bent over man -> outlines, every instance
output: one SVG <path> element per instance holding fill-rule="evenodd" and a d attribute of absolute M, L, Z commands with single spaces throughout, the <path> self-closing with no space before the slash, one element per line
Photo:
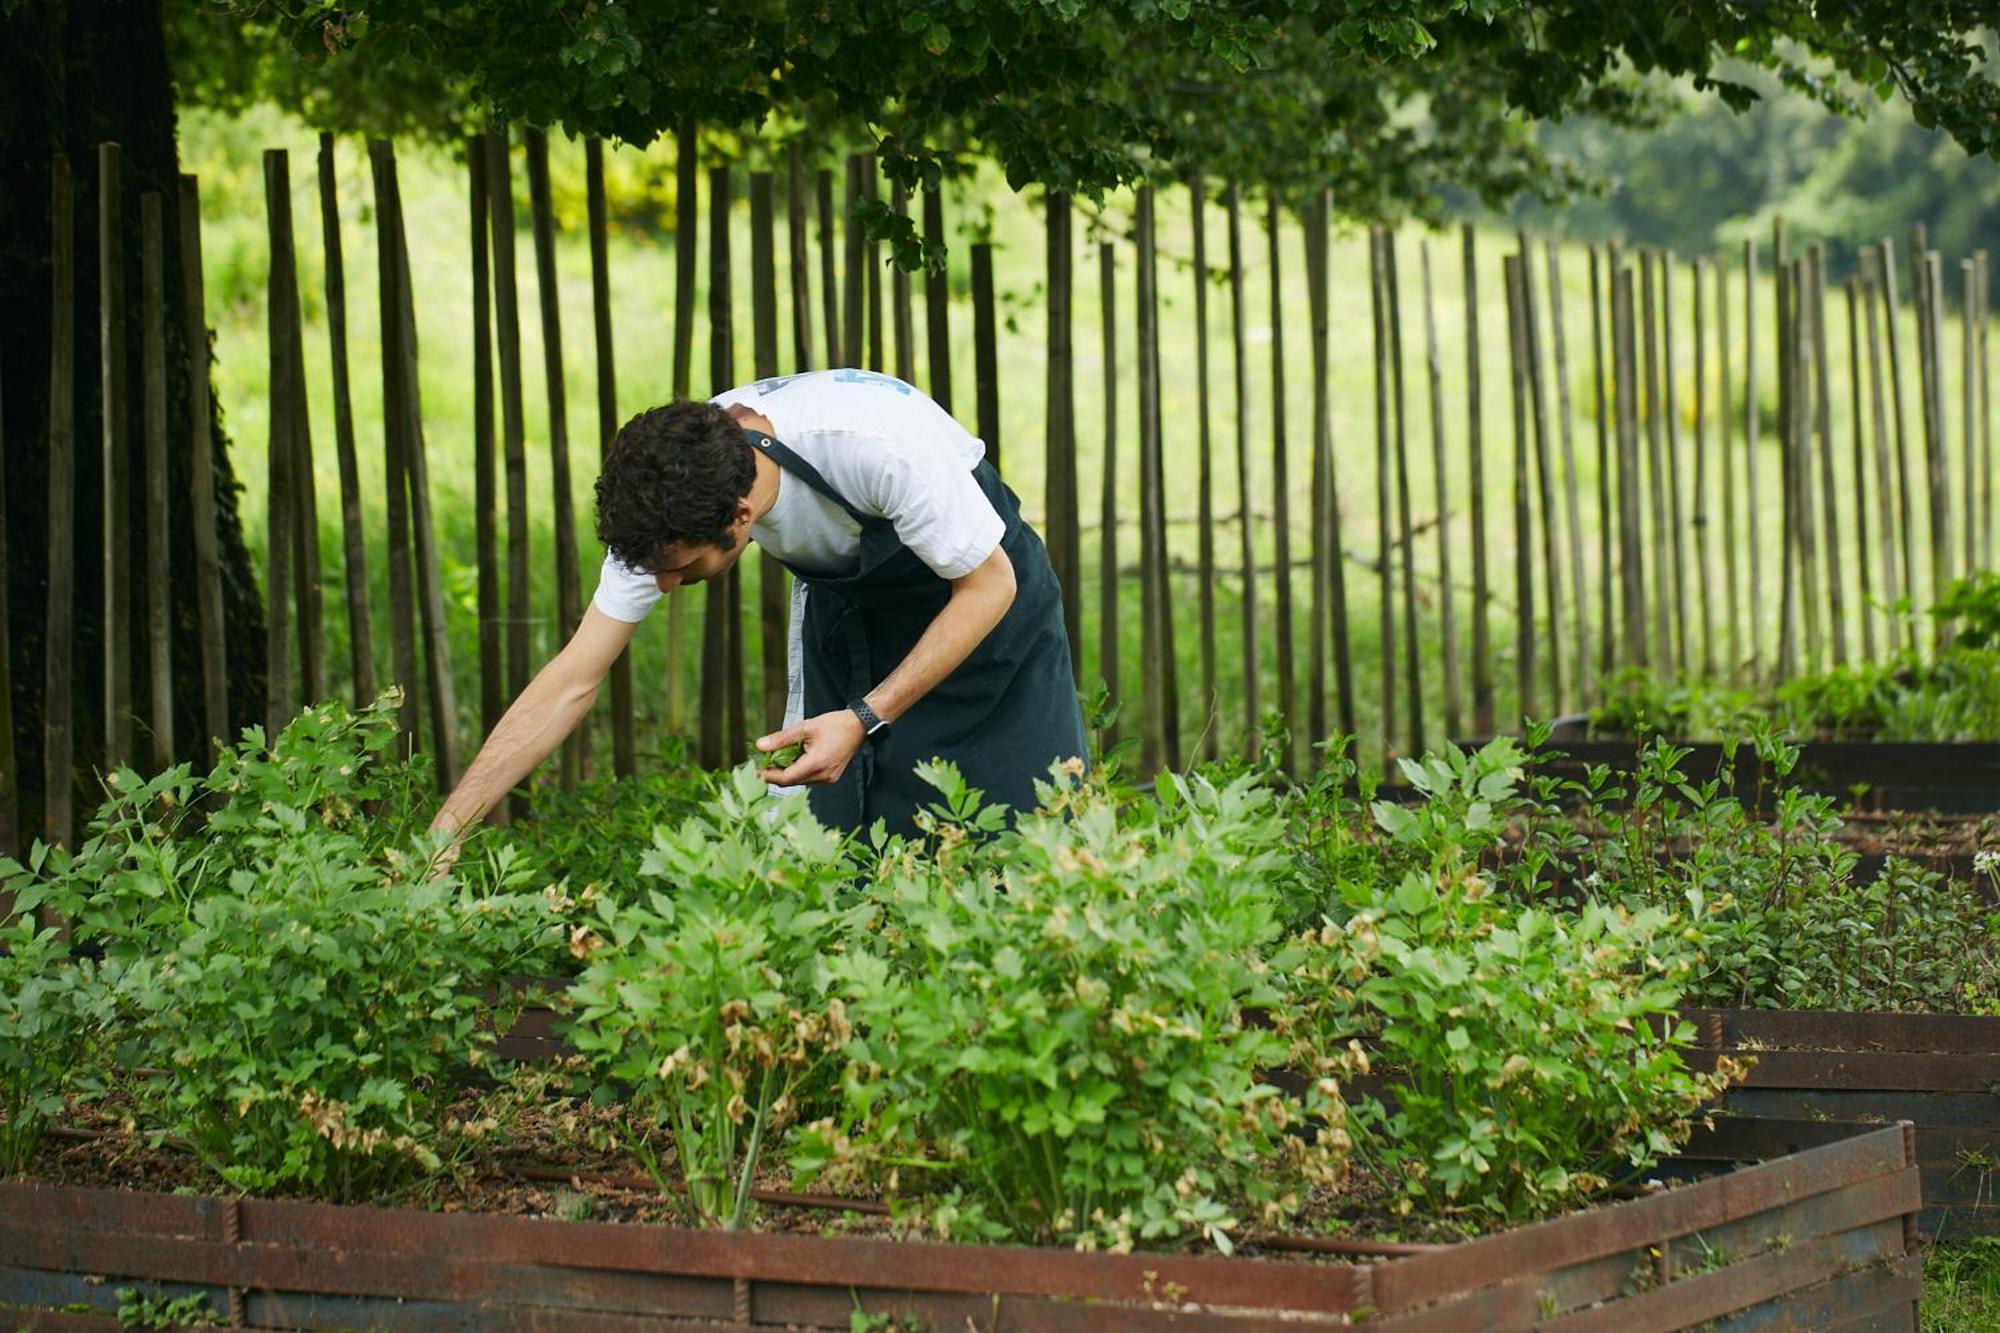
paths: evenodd
<path fill-rule="evenodd" d="M 1045 549 L 976 439 L 928 397 L 899 379 L 843 368 L 757 381 L 704 402 L 678 402 L 640 414 L 619 432 L 597 483 L 597 532 L 607 551 L 596 594 L 573 638 L 514 701 L 438 814 L 434 825 L 457 833 L 475 822 L 556 748 L 587 715 L 601 680 L 659 598 L 727 571 L 754 539 L 795 577 L 790 628 L 790 687 L 785 726 L 756 742 L 763 752 L 802 743 L 797 763 L 764 773 L 776 785 L 808 785 L 813 810 L 828 825 L 855 830 L 885 819 L 891 831 L 911 832 L 915 812 L 935 797 L 912 770 L 932 757 L 948 759 L 993 801 L 1030 809 L 1034 783 L 1055 761 L 1087 753 L 1057 583 Z"/>

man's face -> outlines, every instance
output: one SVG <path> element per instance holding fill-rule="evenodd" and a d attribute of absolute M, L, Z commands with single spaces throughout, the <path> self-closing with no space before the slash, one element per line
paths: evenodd
<path fill-rule="evenodd" d="M 752 524 L 750 506 L 739 501 L 737 519 L 726 532 L 727 549 L 704 543 L 685 543 L 668 546 L 656 564 L 655 582 L 664 594 L 678 587 L 700 583 L 722 574 L 737 562 L 747 547 L 749 531 Z"/>

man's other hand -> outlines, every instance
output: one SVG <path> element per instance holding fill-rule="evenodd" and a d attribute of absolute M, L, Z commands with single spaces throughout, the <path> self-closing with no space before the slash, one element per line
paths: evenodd
<path fill-rule="evenodd" d="M 861 721 L 852 710 L 842 708 L 806 719 L 796 725 L 758 738 L 755 746 L 760 752 L 769 753 L 797 743 L 804 746 L 804 754 L 788 768 L 765 768 L 760 775 L 764 781 L 781 786 L 831 783 L 839 780 L 865 738 Z"/>

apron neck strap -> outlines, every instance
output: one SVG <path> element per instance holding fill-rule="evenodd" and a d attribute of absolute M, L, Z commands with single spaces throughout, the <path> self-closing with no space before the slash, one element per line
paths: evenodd
<path fill-rule="evenodd" d="M 870 517 L 861 513 L 833 488 L 817 470 L 788 447 L 767 433 L 743 426 L 743 434 L 750 444 L 765 454 L 784 471 L 793 475 L 846 512 L 859 524 L 866 525 Z"/>

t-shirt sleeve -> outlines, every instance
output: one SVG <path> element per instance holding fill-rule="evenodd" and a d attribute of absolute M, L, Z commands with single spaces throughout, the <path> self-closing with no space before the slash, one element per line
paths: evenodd
<path fill-rule="evenodd" d="M 602 566 L 599 583 L 592 600 L 597 609 L 610 618 L 629 623 L 638 623 L 663 596 L 653 575 L 626 566 L 607 553 Z"/>
<path fill-rule="evenodd" d="M 1005 532 L 1004 522 L 968 468 L 947 450 L 898 447 L 893 443 L 881 453 L 881 467 L 874 478 L 876 510 L 891 521 L 901 542 L 942 579 L 953 580 L 971 573 L 999 547 Z"/>

